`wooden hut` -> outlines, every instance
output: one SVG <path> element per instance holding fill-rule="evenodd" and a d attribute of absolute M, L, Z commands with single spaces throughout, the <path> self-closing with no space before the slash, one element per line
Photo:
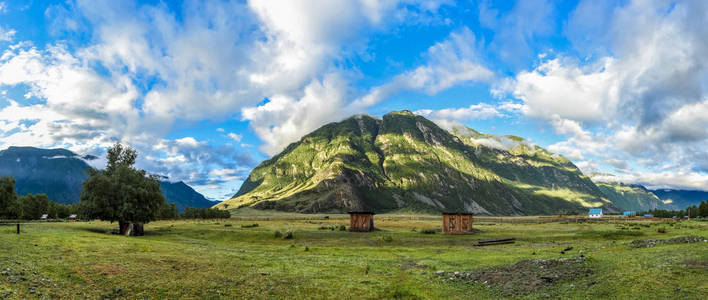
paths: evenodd
<path fill-rule="evenodd" d="M 373 218 L 374 212 L 358 211 L 355 212 L 349 212 L 350 216 L 350 231 L 369 232 L 374 230 L 374 225 Z"/>
<path fill-rule="evenodd" d="M 443 226 L 442 230 L 444 234 L 471 234 L 475 232 L 472 226 L 473 218 L 473 214 L 464 212 L 459 213 L 457 212 L 453 212 L 449 213 L 443 213 Z"/>

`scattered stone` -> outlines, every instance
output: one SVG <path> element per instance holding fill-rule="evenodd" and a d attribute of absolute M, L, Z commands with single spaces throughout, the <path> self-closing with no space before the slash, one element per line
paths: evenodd
<path fill-rule="evenodd" d="M 644 240 L 634 240 L 628 244 L 632 248 L 647 248 L 656 246 L 662 244 L 671 244 L 690 243 L 705 242 L 708 240 L 704 237 L 700 236 L 683 236 L 685 237 L 680 237 L 668 239 L 662 239 L 654 240 L 650 239 Z"/>
<path fill-rule="evenodd" d="M 585 263 L 584 258 L 567 258 L 565 259 L 547 259 L 524 260 L 512 265 L 487 268 L 477 270 L 469 272 L 455 272 L 445 277 L 453 281 L 465 281 L 471 283 L 484 283 L 486 286 L 500 289 L 505 296 L 524 295 L 533 292 L 545 287 L 561 282 L 571 281 L 582 276 L 588 276 L 592 271 Z M 445 272 L 441 270 L 435 273 L 439 276 L 444 276 Z"/>

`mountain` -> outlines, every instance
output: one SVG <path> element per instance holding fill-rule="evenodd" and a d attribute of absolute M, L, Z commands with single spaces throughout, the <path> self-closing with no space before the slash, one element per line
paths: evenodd
<path fill-rule="evenodd" d="M 662 200 L 667 203 L 669 203 L 678 209 L 685 209 L 690 206 L 699 205 L 701 201 L 708 200 L 708 191 L 692 190 L 685 190 L 663 189 L 651 190 L 655 194 Z"/>
<path fill-rule="evenodd" d="M 192 188 L 183 182 L 182 181 L 176 182 L 161 181 L 160 184 L 162 193 L 168 201 L 176 204 L 179 211 L 183 211 L 185 206 L 188 206 L 194 208 L 208 208 L 218 203 L 207 199 L 201 194 L 197 192 Z"/>
<path fill-rule="evenodd" d="M 643 186 L 634 184 L 613 183 L 605 182 L 596 182 L 596 184 L 607 198 L 613 202 L 616 206 L 621 208 L 624 210 L 641 211 L 645 211 L 657 209 L 672 209 L 672 206 L 663 202 L 659 197 Z"/>
<path fill-rule="evenodd" d="M 441 128 L 430 120 L 407 111 L 387 113 L 380 119 L 365 115 L 358 115 L 339 122 L 327 124 L 290 145 L 282 152 L 256 167 L 233 198 L 221 203 L 217 207 L 226 209 L 247 206 L 263 209 L 304 212 L 342 212 L 352 210 L 441 212 L 446 211 L 462 211 L 494 215 L 526 215 L 586 212 L 588 207 L 604 207 L 609 212 L 619 212 L 618 208 L 605 198 L 599 188 L 572 163 L 561 155 L 554 154 L 519 137 L 482 134 L 467 127 L 455 127 L 449 131 Z"/>
<path fill-rule="evenodd" d="M 13 176 L 16 180 L 16 190 L 19 195 L 45 193 L 53 202 L 68 204 L 79 202 L 82 183 L 87 177 L 85 170 L 91 168 L 86 162 L 97 158 L 93 156 L 80 156 L 66 149 L 42 149 L 31 147 L 11 147 L 0 151 L 0 176 Z M 204 208 L 213 206 L 214 202 L 208 200 L 183 182 L 173 183 L 161 181 L 162 191 L 168 202 L 174 202 L 181 211 L 186 204 L 191 207 Z"/>

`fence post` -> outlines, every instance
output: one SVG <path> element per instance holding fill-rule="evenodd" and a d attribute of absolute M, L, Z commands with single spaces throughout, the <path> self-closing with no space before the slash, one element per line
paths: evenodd
<path fill-rule="evenodd" d="M 21 224 L 17 223 L 16 228 L 16 234 L 20 234 L 20 225 Z"/>

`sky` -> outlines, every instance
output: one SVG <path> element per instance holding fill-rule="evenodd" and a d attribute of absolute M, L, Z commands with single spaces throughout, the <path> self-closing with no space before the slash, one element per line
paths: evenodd
<path fill-rule="evenodd" d="M 642 184 L 652 188 L 708 189 L 708 1 L 554 1 L 532 0 L 506 1 L 329 0 L 241 1 L 30 1 L 0 0 L 0 149 L 15 146 L 66 148 L 81 154 L 104 156 L 106 148 L 118 141 L 139 150 L 138 167 L 186 183 L 215 201 L 231 198 L 254 167 L 322 125 L 362 113 L 380 117 L 389 111 L 407 109 L 445 126 L 465 125 L 485 133 L 521 136 L 538 145 L 568 157 L 586 174 L 596 173 L 597 180 Z"/>

